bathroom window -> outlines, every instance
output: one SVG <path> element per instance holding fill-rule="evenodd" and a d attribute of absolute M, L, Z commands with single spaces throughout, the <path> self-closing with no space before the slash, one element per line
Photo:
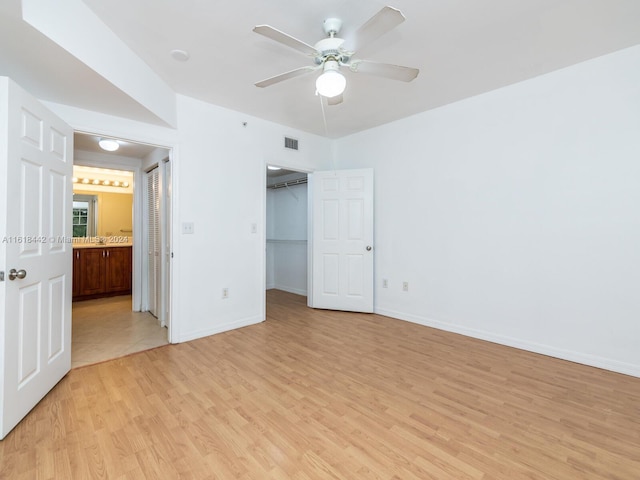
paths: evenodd
<path fill-rule="evenodd" d="M 95 215 L 97 199 L 96 196 L 90 195 L 74 195 L 73 200 L 73 210 L 72 214 L 73 232 L 73 237 L 92 237 L 96 235 L 95 223 Z"/>

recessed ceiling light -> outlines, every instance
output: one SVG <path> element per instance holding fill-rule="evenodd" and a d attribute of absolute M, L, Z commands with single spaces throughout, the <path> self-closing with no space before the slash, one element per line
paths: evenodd
<path fill-rule="evenodd" d="M 277 171 L 275 170 L 279 170 L 282 168 L 280 167 L 270 165 L 269 164 L 267 168 L 270 170 Z"/>
<path fill-rule="evenodd" d="M 107 139 L 101 138 L 98 143 L 100 147 L 104 150 L 109 151 L 114 151 L 118 150 L 118 149 L 120 145 L 119 145 L 118 141 L 111 139 Z"/>
<path fill-rule="evenodd" d="M 187 51 L 178 49 L 173 49 L 175 50 L 171 50 L 170 54 L 173 59 L 177 61 L 184 62 L 188 61 L 190 57 L 189 53 Z"/>

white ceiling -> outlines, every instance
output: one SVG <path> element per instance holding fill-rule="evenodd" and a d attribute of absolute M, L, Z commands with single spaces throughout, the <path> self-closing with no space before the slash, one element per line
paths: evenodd
<path fill-rule="evenodd" d="M 97 135 L 75 132 L 74 135 L 74 149 L 76 157 L 79 151 L 85 152 L 96 153 L 103 155 L 131 159 L 144 159 L 153 151 L 160 147 L 146 144 L 136 143 L 120 139 L 115 139 L 120 143 L 120 148 L 116 151 L 111 152 L 103 150 L 99 147 L 98 143 L 101 138 L 107 138 Z M 94 178 L 127 181 L 133 186 L 133 174 L 127 171 L 99 168 L 74 165 L 74 177 L 81 178 Z M 267 184 L 307 177 L 306 173 L 289 170 L 281 168 L 277 170 L 266 168 Z M 122 190 L 116 189 L 114 190 L 119 192 Z M 98 189 L 103 189 L 103 187 L 98 187 Z"/>
<path fill-rule="evenodd" d="M 266 23 L 312 45 L 323 37 L 322 22 L 327 17 L 339 17 L 345 22 L 341 36 L 346 36 L 380 10 L 387 2 L 367 0 L 329 0 L 317 1 L 281 0 L 216 0 L 83 0 L 140 57 L 178 93 L 333 139 L 514 83 L 640 43 L 640 0 L 396 0 L 389 4 L 401 10 L 408 20 L 358 53 L 356 57 L 420 68 L 420 76 L 410 84 L 348 72 L 344 104 L 325 108 L 326 128 L 319 98 L 314 96 L 314 73 L 262 89 L 253 86 L 256 81 L 311 63 L 304 55 L 252 32 L 253 26 Z M 0 74 L 10 76 L 40 98 L 147 121 L 157 122 L 150 113 L 21 20 L 18 0 L 2 0 L 0 7 Z M 185 49 L 192 56 L 188 62 L 180 63 L 169 56 L 172 49 Z"/>
<path fill-rule="evenodd" d="M 143 159 L 159 147 L 147 144 L 135 143 L 120 139 L 116 139 L 120 146 L 116 151 L 111 152 L 103 150 L 99 147 L 98 143 L 101 138 L 108 138 L 101 136 L 76 132 L 74 135 L 74 151 L 81 151 L 113 156 L 139 159 Z"/>

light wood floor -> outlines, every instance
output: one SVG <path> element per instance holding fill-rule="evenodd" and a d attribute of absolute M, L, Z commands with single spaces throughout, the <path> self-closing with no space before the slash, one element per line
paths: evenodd
<path fill-rule="evenodd" d="M 0 477 L 15 479 L 143 479 L 365 479 L 640 479 L 640 379 L 566 362 L 375 315 L 309 310 L 298 296 L 270 290 L 267 322 L 186 343 L 165 346 L 100 364 L 72 370 L 0 445 Z"/>
<path fill-rule="evenodd" d="M 72 322 L 72 368 L 92 364 L 163 345 L 168 344 L 167 337 L 167 329 L 160 327 L 157 319 L 147 312 L 132 312 L 132 300 L 130 295 L 113 297 L 83 301 L 73 303 Z"/>

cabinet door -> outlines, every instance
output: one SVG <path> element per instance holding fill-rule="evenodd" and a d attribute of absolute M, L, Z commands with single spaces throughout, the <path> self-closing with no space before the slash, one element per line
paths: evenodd
<path fill-rule="evenodd" d="M 106 254 L 105 249 L 99 248 L 89 248 L 80 250 L 80 295 L 90 295 L 104 293 L 106 282 L 106 270 L 105 266 L 106 262 Z"/>
<path fill-rule="evenodd" d="M 106 288 L 107 292 L 131 291 L 131 247 L 116 247 L 106 249 L 107 253 L 107 283 Z"/>

